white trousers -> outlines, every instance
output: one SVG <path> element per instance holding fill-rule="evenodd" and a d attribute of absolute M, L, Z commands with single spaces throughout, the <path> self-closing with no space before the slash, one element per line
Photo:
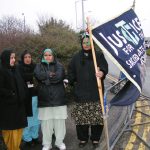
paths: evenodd
<path fill-rule="evenodd" d="M 43 138 L 42 145 L 45 146 L 51 146 L 52 140 L 52 134 L 54 133 L 56 138 L 55 145 L 59 147 L 62 144 L 66 134 L 66 130 L 65 119 L 50 119 L 48 120 L 42 120 L 41 123 L 41 128 L 43 136 Z"/>

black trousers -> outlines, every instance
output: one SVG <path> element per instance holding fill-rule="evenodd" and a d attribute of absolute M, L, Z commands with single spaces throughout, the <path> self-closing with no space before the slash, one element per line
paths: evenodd
<path fill-rule="evenodd" d="M 80 141 L 87 141 L 89 140 L 89 136 L 91 140 L 94 141 L 99 141 L 102 133 L 103 127 L 103 125 L 76 125 L 77 136 Z M 91 128 L 91 133 L 89 133 L 89 129 Z"/>

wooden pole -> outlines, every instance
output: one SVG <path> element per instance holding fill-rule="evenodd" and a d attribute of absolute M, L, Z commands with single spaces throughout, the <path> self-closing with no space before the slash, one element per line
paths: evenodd
<path fill-rule="evenodd" d="M 107 116 L 105 112 L 104 105 L 103 94 L 102 85 L 101 78 L 100 80 L 97 76 L 96 80 L 97 78 L 98 92 L 99 90 L 100 103 L 102 108 L 103 118 L 105 132 L 105 136 L 107 144 L 107 150 L 111 149 L 110 148 L 109 144 L 109 140 L 108 129 Z M 89 22 L 89 18 L 87 16 L 87 24 L 89 32 L 90 41 L 92 50 L 93 61 L 94 61 L 95 72 L 98 72 L 98 68 L 96 59 L 96 55 L 95 53 L 93 41 L 92 37 L 92 33 L 91 26 Z"/>
<path fill-rule="evenodd" d="M 133 0 L 133 5 L 132 6 L 133 10 L 135 10 L 135 6 L 136 0 Z"/>

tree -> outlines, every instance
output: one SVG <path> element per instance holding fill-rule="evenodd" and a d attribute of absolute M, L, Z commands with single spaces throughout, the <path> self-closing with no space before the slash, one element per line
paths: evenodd
<path fill-rule="evenodd" d="M 24 26 L 22 21 L 12 16 L 3 16 L 1 20 L 0 18 L 0 52 L 3 48 L 10 47 L 14 47 L 16 48 L 19 44 L 25 37 L 29 32 L 30 34 L 30 30 L 27 26 L 26 31 L 24 31 Z"/>
<path fill-rule="evenodd" d="M 47 47 L 55 49 L 56 52 L 58 57 L 61 58 L 71 57 L 73 53 L 80 49 L 79 48 L 78 33 L 77 34 L 74 30 L 73 31 L 69 25 L 65 25 L 67 24 L 62 20 L 57 20 L 52 17 L 49 19 L 45 19 L 45 21 L 43 16 L 42 18 L 38 23 L 38 25 L 40 33 L 41 38 L 45 43 L 45 47 Z"/>
<path fill-rule="evenodd" d="M 72 30 L 70 26 L 66 24 L 63 20 L 59 20 L 55 19 L 52 17 L 49 19 L 44 19 L 44 17 L 38 21 L 39 33 L 34 33 L 26 24 L 26 30 L 24 30 L 24 23 L 20 20 L 12 16 L 7 16 L 9 17 L 3 17 L 0 21 L 0 51 L 5 48 L 11 47 L 17 50 L 17 55 L 21 55 L 20 54 L 23 50 L 27 49 L 33 53 L 34 60 L 37 61 L 39 60 L 39 56 L 41 55 L 41 51 L 46 48 L 51 48 L 55 50 L 57 56 L 63 63 L 68 62 L 68 60 L 76 51 L 80 49 L 80 45 L 78 39 L 78 37 L 79 33 L 77 33 L 73 30 Z"/>

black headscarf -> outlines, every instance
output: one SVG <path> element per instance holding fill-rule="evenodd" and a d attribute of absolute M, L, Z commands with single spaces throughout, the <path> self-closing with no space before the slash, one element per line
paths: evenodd
<path fill-rule="evenodd" d="M 4 49 L 2 53 L 1 54 L 1 65 L 6 68 L 10 68 L 11 67 L 10 64 L 10 56 L 13 52 L 14 54 L 13 49 Z"/>
<path fill-rule="evenodd" d="M 19 66 L 18 64 L 20 72 L 22 76 L 26 83 L 28 81 L 32 82 L 33 80 L 33 74 L 35 66 L 35 62 L 34 64 L 32 60 L 32 55 L 28 50 L 24 50 L 22 54 L 21 55 L 20 61 L 19 62 Z M 31 56 L 31 63 L 29 64 L 25 64 L 24 61 L 24 57 L 27 53 L 28 54 Z"/>
<path fill-rule="evenodd" d="M 27 51 L 29 50 L 24 50 L 22 54 L 21 53 L 21 57 L 19 63 L 20 64 L 29 68 L 32 70 L 34 70 L 35 66 L 34 62 L 33 64 L 32 56 L 31 52 Z M 31 56 L 31 64 L 25 64 L 24 61 L 24 57 L 27 53 L 28 54 Z"/>
<path fill-rule="evenodd" d="M 21 58 L 20 63 L 24 64 L 24 57 L 27 53 L 28 54 L 32 56 L 31 52 L 27 51 L 29 50 L 24 50 L 21 55 Z M 32 61 L 31 59 L 31 63 L 34 63 Z"/>
<path fill-rule="evenodd" d="M 10 73 L 10 77 L 14 78 L 16 89 L 17 93 L 16 93 L 18 96 L 18 100 L 19 104 L 21 104 L 25 98 L 25 91 L 24 86 L 25 88 L 23 80 L 17 68 L 18 67 L 12 66 L 10 66 L 10 57 L 12 53 L 14 53 L 13 49 L 4 49 L 2 53 L 1 54 L 1 66 L 6 70 L 9 75 Z"/>

